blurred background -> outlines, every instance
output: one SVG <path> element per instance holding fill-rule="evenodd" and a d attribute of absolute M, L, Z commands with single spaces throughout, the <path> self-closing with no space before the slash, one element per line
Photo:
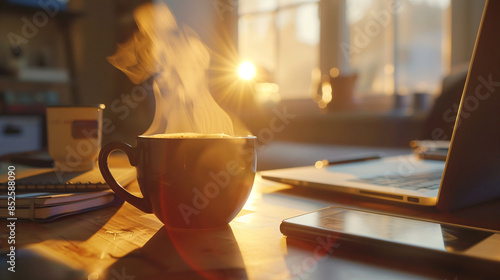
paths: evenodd
<path fill-rule="evenodd" d="M 412 139 L 449 140 L 474 45 L 485 0 L 182 0 L 165 0 L 180 25 L 188 25 L 198 34 L 210 51 L 209 87 L 215 100 L 232 116 L 238 131 L 248 129 L 265 144 L 274 140 L 328 144 L 397 147 L 407 147 Z M 154 97 L 148 86 L 137 87 L 120 71 L 109 64 L 106 58 L 114 54 L 117 44 L 125 42 L 137 30 L 132 11 L 142 4 L 156 1 L 122 0 L 0 0 L 0 154 L 42 149 L 46 146 L 44 115 L 46 106 L 105 104 L 103 142 L 118 140 L 134 144 L 134 139 L 148 128 L 153 118 L 155 107 Z"/>

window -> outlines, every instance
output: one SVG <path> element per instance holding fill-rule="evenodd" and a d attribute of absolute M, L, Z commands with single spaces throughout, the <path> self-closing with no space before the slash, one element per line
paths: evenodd
<path fill-rule="evenodd" d="M 350 68 L 359 74 L 359 79 L 357 83 L 357 92 L 364 94 L 393 94 L 395 91 L 402 94 L 417 92 L 434 93 L 439 90 L 441 80 L 445 72 L 445 65 L 448 65 L 449 49 L 445 48 L 449 43 L 447 22 L 449 21 L 449 0 L 408 0 L 404 1 L 384 0 L 347 0 L 347 22 L 349 26 L 350 40 Z"/>
<path fill-rule="evenodd" d="M 239 0 L 239 52 L 242 59 L 250 61 L 256 65 L 262 82 L 270 82 L 278 84 L 282 97 L 292 99 L 309 97 L 310 88 L 312 83 L 311 74 L 318 66 L 319 56 L 319 31 L 318 0 L 301 1 L 297 0 Z"/>
<path fill-rule="evenodd" d="M 357 73 L 356 92 L 359 98 L 381 95 L 391 95 L 396 92 L 404 94 L 415 92 L 435 93 L 439 91 L 440 82 L 449 65 L 450 33 L 450 0 L 313 0 L 309 1 L 291 0 L 239 0 L 239 51 L 241 58 L 253 62 L 264 74 L 266 81 L 278 84 L 282 99 L 310 98 L 319 82 L 318 69 L 324 74 L 330 72 L 319 61 L 328 61 L 328 68 L 338 68 L 341 75 L 353 72 Z M 332 35 L 337 37 L 332 43 Z M 329 12 L 320 11 L 320 7 Z M 320 20 L 320 14 L 325 15 Z"/>

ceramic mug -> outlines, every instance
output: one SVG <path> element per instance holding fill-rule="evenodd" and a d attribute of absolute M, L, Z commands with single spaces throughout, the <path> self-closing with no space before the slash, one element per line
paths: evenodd
<path fill-rule="evenodd" d="M 102 130 L 102 116 L 105 106 L 101 104 L 94 106 L 55 106 L 46 108 L 47 124 L 48 148 L 49 154 L 53 158 L 56 170 L 64 172 L 69 172 L 90 170 L 94 168 L 99 152 L 101 146 Z"/>
<path fill-rule="evenodd" d="M 154 213 L 167 227 L 180 228 L 211 228 L 227 225 L 238 213 L 245 203 L 252 188 L 256 170 L 256 136 L 237 137 L 220 135 L 186 134 L 158 134 L 147 136 L 138 136 L 136 148 L 127 144 L 118 142 L 106 144 L 102 149 L 99 156 L 99 167 L 104 178 L 113 191 L 123 199 L 139 209 L 147 213 Z M 115 150 L 121 150 L 128 156 L 130 164 L 136 167 L 137 173 L 137 178 L 143 197 L 138 197 L 130 193 L 115 181 L 109 170 L 107 160 L 110 153 Z"/>

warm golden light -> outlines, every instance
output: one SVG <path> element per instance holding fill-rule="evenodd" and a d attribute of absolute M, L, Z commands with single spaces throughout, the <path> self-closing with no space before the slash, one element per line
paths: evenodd
<path fill-rule="evenodd" d="M 384 66 L 384 70 L 386 74 L 393 74 L 394 72 L 394 65 L 392 64 L 387 64 Z"/>
<path fill-rule="evenodd" d="M 319 108 L 324 109 L 326 108 L 328 104 L 332 101 L 333 96 L 332 95 L 332 87 L 330 81 L 330 76 L 326 75 L 322 77 L 321 92 L 321 94 L 320 98 L 317 103 Z"/>
<path fill-rule="evenodd" d="M 239 77 L 245 80 L 250 80 L 254 78 L 256 73 L 256 70 L 253 64 L 249 62 L 244 62 L 239 66 L 238 71 Z"/>
<path fill-rule="evenodd" d="M 256 99 L 261 103 L 278 103 L 281 99 L 281 97 L 279 93 L 279 87 L 277 84 L 273 83 L 256 83 L 255 85 L 255 89 Z"/>
<path fill-rule="evenodd" d="M 325 160 L 319 160 L 321 161 L 316 161 L 315 166 L 315 168 L 320 169 L 326 166 L 327 165 L 327 161 Z"/>
<path fill-rule="evenodd" d="M 332 100 L 332 87 L 330 83 L 329 82 L 327 83 L 323 83 L 322 86 L 322 101 L 327 104 L 331 102 Z"/>
<path fill-rule="evenodd" d="M 334 78 L 338 77 L 340 74 L 340 72 L 338 68 L 334 67 L 330 69 L 330 73 L 329 71 L 331 77 Z"/>

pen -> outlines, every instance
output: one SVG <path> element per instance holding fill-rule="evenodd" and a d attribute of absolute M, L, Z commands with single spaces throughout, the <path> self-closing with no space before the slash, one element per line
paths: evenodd
<path fill-rule="evenodd" d="M 364 154 L 355 156 L 351 156 L 351 157 L 332 160 L 325 159 L 317 161 L 314 166 L 319 169 L 326 166 L 333 165 L 351 163 L 366 161 L 378 159 L 382 158 L 380 154 L 376 153 L 377 154 Z"/>

